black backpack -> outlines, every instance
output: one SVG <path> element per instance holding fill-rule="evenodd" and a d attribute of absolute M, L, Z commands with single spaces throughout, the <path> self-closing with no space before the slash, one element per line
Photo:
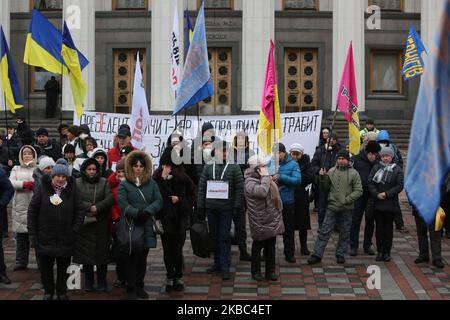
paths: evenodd
<path fill-rule="evenodd" d="M 207 222 L 205 221 L 198 221 L 194 223 L 190 229 L 190 235 L 191 243 L 194 255 L 203 258 L 210 258 L 211 254 L 213 250 L 213 243 L 209 235 L 208 231 Z"/>

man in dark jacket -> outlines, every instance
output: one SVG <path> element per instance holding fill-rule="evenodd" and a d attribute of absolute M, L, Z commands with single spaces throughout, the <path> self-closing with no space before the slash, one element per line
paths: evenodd
<path fill-rule="evenodd" d="M 0 283 L 9 284 L 12 282 L 8 277 L 6 273 L 6 266 L 4 261 L 3 242 L 3 215 L 6 214 L 6 207 L 12 198 L 14 194 L 14 189 L 10 181 L 3 170 L 0 167 L 0 214 L 2 214 L 2 217 L 0 217 Z"/>
<path fill-rule="evenodd" d="M 250 144 L 248 135 L 244 132 L 240 132 L 233 138 L 232 149 L 232 153 L 231 157 L 234 161 L 234 163 L 239 165 L 241 169 L 243 177 L 245 171 L 249 166 L 248 161 L 254 154 L 253 150 L 250 149 Z M 245 200 L 243 208 L 237 215 L 233 215 L 233 221 L 235 226 L 236 234 L 236 241 L 239 247 L 241 261 L 251 261 L 251 257 L 247 250 L 247 246 L 246 242 L 247 236 L 246 227 Z"/>
<path fill-rule="evenodd" d="M 363 188 L 363 195 L 355 203 L 355 207 L 353 211 L 351 231 L 350 232 L 350 256 L 357 256 L 359 244 L 359 234 L 362 218 L 365 212 L 365 221 L 364 242 L 363 246 L 365 254 L 372 255 L 376 254 L 372 248 L 372 241 L 374 230 L 374 223 L 373 210 L 366 210 L 370 195 L 367 186 L 368 182 L 368 178 L 373 167 L 377 162 L 378 153 L 382 148 L 374 141 L 370 141 L 367 145 L 365 149 L 360 151 L 358 155 L 352 157 L 353 167 L 360 175 Z"/>
<path fill-rule="evenodd" d="M 19 136 L 14 125 L 12 124 L 8 124 L 7 127 L 6 141 L 5 141 L 7 146 L 9 147 L 9 152 L 10 158 L 14 163 L 18 162 L 19 151 L 20 149 L 23 145 L 22 141 Z"/>
<path fill-rule="evenodd" d="M 230 234 L 232 215 L 242 209 L 243 204 L 244 184 L 244 180 L 239 165 L 227 163 L 228 155 L 228 147 L 226 142 L 223 142 L 221 147 L 216 143 L 214 163 L 205 166 L 198 185 L 198 197 L 197 206 L 200 213 L 200 217 L 204 218 L 207 213 L 210 234 L 214 244 L 214 266 L 206 271 L 211 274 L 222 274 L 223 280 L 230 280 L 231 278 L 229 271 L 231 259 L 231 243 Z"/>
<path fill-rule="evenodd" d="M 62 156 L 61 149 L 58 143 L 54 139 L 50 140 L 48 130 L 44 128 L 41 128 L 36 131 L 36 135 L 37 141 L 33 145 L 33 146 L 38 154 L 38 158 L 44 155 L 52 158 L 56 162 Z"/>
<path fill-rule="evenodd" d="M 285 227 L 285 231 L 283 237 L 285 260 L 290 263 L 296 263 L 295 254 L 295 243 L 294 239 L 295 229 L 295 189 L 301 185 L 301 174 L 300 169 L 296 161 L 293 160 L 286 150 L 286 148 L 281 142 L 273 147 L 273 156 L 269 168 L 269 172 L 272 176 L 273 181 L 278 184 L 283 206 L 283 219 Z"/>
<path fill-rule="evenodd" d="M 342 149 L 338 142 L 338 138 L 337 134 L 333 133 L 330 139 L 329 145 L 325 144 L 319 147 L 316 151 L 311 162 L 316 178 L 316 183 L 318 180 L 318 176 L 321 169 L 328 171 L 335 166 L 338 152 Z M 328 192 L 322 188 L 321 188 L 319 183 L 318 188 L 318 216 L 319 228 L 321 227 L 325 217 L 326 210 L 327 204 Z"/>
<path fill-rule="evenodd" d="M 354 203 L 363 193 L 360 176 L 356 170 L 352 168 L 349 162 L 349 153 L 345 150 L 341 150 L 337 156 L 337 164 L 327 172 L 322 168 L 320 171 L 320 182 L 325 190 L 329 190 L 329 194 L 327 204 L 327 210 L 324 222 L 322 228 L 320 228 L 318 237 L 315 244 L 314 252 L 308 260 L 308 264 L 312 265 L 320 262 L 336 223 L 340 223 L 339 229 L 340 233 L 339 240 L 336 250 L 336 259 L 338 264 L 345 264 L 345 255 L 348 249 L 348 243 L 352 218 L 352 212 L 354 208 Z"/>
<path fill-rule="evenodd" d="M 59 83 L 53 75 L 50 80 L 46 83 L 44 88 L 46 92 L 46 118 L 53 118 L 55 114 L 56 109 L 58 102 L 58 97 L 61 91 L 60 85 Z"/>
<path fill-rule="evenodd" d="M 32 145 L 34 142 L 34 133 L 30 128 L 26 122 L 25 117 L 21 116 L 17 118 L 17 132 L 21 140 L 23 145 Z"/>

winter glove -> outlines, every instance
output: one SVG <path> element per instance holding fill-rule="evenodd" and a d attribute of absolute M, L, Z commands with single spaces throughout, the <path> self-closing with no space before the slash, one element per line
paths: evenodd
<path fill-rule="evenodd" d="M 23 189 L 28 191 L 32 191 L 34 186 L 34 182 L 32 181 L 28 181 L 30 182 L 24 182 L 23 185 Z"/>
<path fill-rule="evenodd" d="M 150 215 L 144 212 L 144 210 L 140 209 L 137 215 L 136 222 L 138 225 L 142 225 L 146 223 L 150 216 Z"/>

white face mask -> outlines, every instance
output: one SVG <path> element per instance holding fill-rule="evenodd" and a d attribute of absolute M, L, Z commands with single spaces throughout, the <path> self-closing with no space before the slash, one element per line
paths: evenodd
<path fill-rule="evenodd" d="M 209 149 L 204 149 L 203 152 L 203 158 L 206 160 L 210 160 L 212 157 L 212 149 L 207 148 Z"/>
<path fill-rule="evenodd" d="M 89 135 L 84 133 L 83 133 L 79 135 L 79 137 L 81 140 L 85 140 L 88 136 L 89 138 Z"/>
<path fill-rule="evenodd" d="M 182 149 L 182 145 L 180 144 L 175 144 L 177 145 L 173 146 L 173 149 L 179 154 Z"/>
<path fill-rule="evenodd" d="M 387 147 L 387 144 L 385 143 L 380 143 L 380 147 L 382 148 Z"/>

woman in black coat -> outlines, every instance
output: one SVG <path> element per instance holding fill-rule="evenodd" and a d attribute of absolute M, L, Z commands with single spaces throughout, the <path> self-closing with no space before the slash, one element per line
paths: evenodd
<path fill-rule="evenodd" d="M 186 173 L 184 167 L 174 165 L 171 159 L 171 154 L 172 148 L 167 148 L 160 159 L 160 167 L 155 172 L 153 177 L 159 187 L 163 200 L 163 208 L 157 215 L 157 219 L 161 220 L 165 234 L 161 235 L 164 254 L 164 262 L 167 270 L 166 291 L 169 292 L 173 290 L 180 291 L 184 290 L 184 285 L 182 281 L 183 271 L 183 248 L 186 237 L 186 231 L 190 226 L 190 218 L 192 213 L 195 197 L 195 185 Z"/>
<path fill-rule="evenodd" d="M 41 275 L 41 281 L 45 290 L 44 300 L 52 300 L 55 290 L 55 286 L 53 272 L 53 267 L 56 259 L 57 269 L 57 275 L 56 292 L 59 300 L 67 300 L 67 289 L 66 284 L 68 276 L 67 269 L 70 265 L 74 250 L 76 235 L 82 224 L 85 213 L 80 194 L 76 188 L 75 180 L 70 177 L 68 165 L 58 163 L 53 169 L 51 176 L 47 175 L 42 178 L 41 187 L 34 194 L 28 209 L 28 218 L 27 220 L 31 246 L 35 248 L 39 261 L 39 268 Z"/>
<path fill-rule="evenodd" d="M 109 221 L 110 212 L 113 202 L 113 196 L 112 191 L 106 179 L 101 176 L 100 164 L 95 159 L 89 158 L 81 165 L 81 177 L 76 180 L 77 187 L 82 199 L 83 208 L 85 208 L 86 218 L 77 238 L 74 258 L 74 262 L 82 264 L 85 275 L 85 291 L 90 292 L 94 291 L 94 265 L 98 266 L 97 267 L 98 286 L 97 291 L 107 292 L 107 265 L 109 262 L 109 246 L 110 242 Z"/>
<path fill-rule="evenodd" d="M 368 183 L 368 188 L 370 195 L 374 200 L 374 214 L 376 225 L 376 238 L 378 254 L 375 261 L 391 261 L 390 255 L 393 241 L 393 229 L 394 215 L 400 211 L 400 207 L 398 195 L 403 189 L 404 177 L 403 172 L 400 166 L 396 165 L 393 161 L 395 155 L 394 150 L 390 147 L 385 147 L 379 152 L 382 160 L 379 164 L 374 166 L 369 176 Z"/>
<path fill-rule="evenodd" d="M 296 230 L 299 230 L 299 236 L 301 248 L 300 250 L 302 255 L 310 255 L 307 245 L 307 240 L 308 230 L 311 230 L 310 214 L 309 210 L 310 204 L 309 197 L 309 193 L 306 187 L 313 183 L 314 172 L 311 164 L 309 155 L 304 154 L 304 147 L 297 143 L 294 143 L 290 149 L 291 157 L 299 164 L 301 171 L 301 185 L 296 188 L 295 199 L 296 227 L 295 225 Z"/>

